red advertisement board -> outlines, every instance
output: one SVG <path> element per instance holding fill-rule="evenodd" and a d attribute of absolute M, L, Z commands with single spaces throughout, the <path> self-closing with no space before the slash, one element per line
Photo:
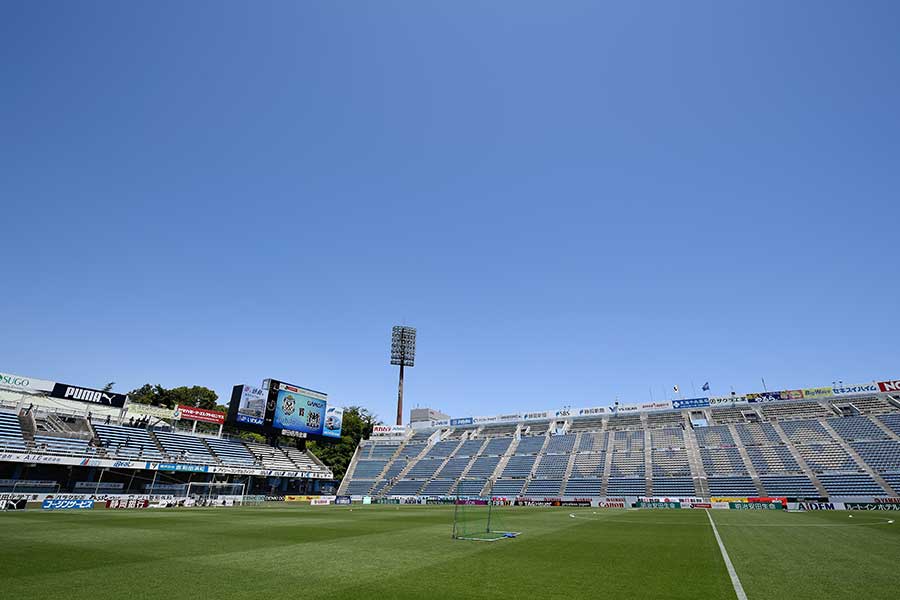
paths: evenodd
<path fill-rule="evenodd" d="M 878 382 L 879 389 L 883 392 L 900 392 L 900 380 L 894 380 L 890 381 Z"/>
<path fill-rule="evenodd" d="M 226 413 L 213 410 L 199 408 L 181 405 L 178 405 L 176 409 L 176 418 L 220 424 L 225 422 Z"/>

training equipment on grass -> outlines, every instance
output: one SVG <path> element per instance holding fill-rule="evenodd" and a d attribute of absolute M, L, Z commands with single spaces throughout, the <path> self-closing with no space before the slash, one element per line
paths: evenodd
<path fill-rule="evenodd" d="M 470 497 L 457 495 L 454 508 L 452 538 L 457 540 L 478 541 L 487 541 L 491 542 L 509 538 L 517 537 L 521 532 L 508 531 L 502 523 L 504 510 L 500 508 L 492 495 L 493 484 L 489 483 L 489 489 L 485 497 Z"/>
<path fill-rule="evenodd" d="M 190 482 L 187 487 L 187 497 L 195 502 L 195 506 L 227 506 L 240 505 L 244 503 L 245 493 L 245 483 L 209 482 Z"/>

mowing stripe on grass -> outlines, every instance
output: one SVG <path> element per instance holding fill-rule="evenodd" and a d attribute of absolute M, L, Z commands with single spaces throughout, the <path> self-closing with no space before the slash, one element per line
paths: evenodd
<path fill-rule="evenodd" d="M 709 510 L 705 510 L 710 522 L 716 540 L 723 558 L 738 600 L 747 600 L 747 596 L 739 579 L 714 522 Z"/>

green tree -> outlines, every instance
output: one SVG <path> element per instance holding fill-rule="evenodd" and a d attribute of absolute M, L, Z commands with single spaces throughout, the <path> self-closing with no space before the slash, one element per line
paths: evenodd
<path fill-rule="evenodd" d="M 164 407 L 174 409 L 178 404 L 183 405 L 215 410 L 228 410 L 218 403 L 218 396 L 216 392 L 203 386 L 182 386 L 170 389 L 165 388 L 158 384 L 152 384 L 148 383 L 128 393 L 131 402 Z"/>
<path fill-rule="evenodd" d="M 358 406 L 352 406 L 344 409 L 342 424 L 342 435 L 339 442 L 309 442 L 307 448 L 332 469 L 335 479 L 340 479 L 344 476 L 352 458 L 355 450 L 361 439 L 368 438 L 371 434 L 375 425 L 382 423 L 366 409 Z"/>
<path fill-rule="evenodd" d="M 135 403 L 166 407 L 168 406 L 164 398 L 167 390 L 158 384 L 150 384 L 148 383 L 128 393 L 129 400 Z"/>

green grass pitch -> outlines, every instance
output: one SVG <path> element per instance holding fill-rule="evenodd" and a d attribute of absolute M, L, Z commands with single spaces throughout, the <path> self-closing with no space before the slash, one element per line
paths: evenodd
<path fill-rule="evenodd" d="M 519 538 L 490 543 L 451 540 L 452 506 L 366 506 L 324 507 L 282 505 L 252 508 L 43 513 L 39 510 L 0 514 L 0 594 L 3 598 L 85 600 L 321 598 L 677 598 L 706 600 L 736 598 L 705 510 L 618 510 L 514 507 L 501 509 L 503 524 L 523 533 Z M 710 511 L 749 599 L 900 598 L 900 525 L 886 523 L 895 513 L 825 512 L 807 513 Z"/>

